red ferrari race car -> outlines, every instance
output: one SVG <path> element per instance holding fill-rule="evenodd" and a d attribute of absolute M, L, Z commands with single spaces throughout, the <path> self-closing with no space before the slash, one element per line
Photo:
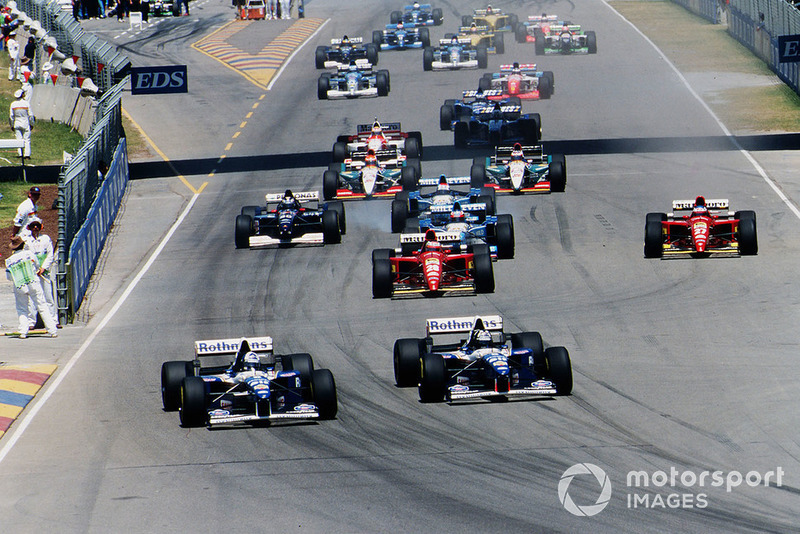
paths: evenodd
<path fill-rule="evenodd" d="M 373 298 L 384 298 L 421 294 L 425 296 L 439 296 L 453 292 L 487 293 L 493 292 L 495 287 L 492 263 L 488 245 L 484 244 L 446 246 L 447 242 L 460 242 L 460 235 L 430 230 L 423 234 L 401 234 L 401 249 L 378 249 L 373 251 Z"/>
<path fill-rule="evenodd" d="M 689 215 L 677 215 L 673 213 L 648 213 L 646 217 L 644 255 L 648 258 L 688 255 L 694 257 L 706 257 L 712 255 L 754 255 L 758 253 L 756 218 L 755 211 L 744 210 L 735 212 L 728 211 L 729 204 L 727 199 L 706 199 L 700 196 L 693 200 L 673 200 L 673 212 L 690 211 Z"/>
<path fill-rule="evenodd" d="M 501 65 L 499 73 L 485 73 L 479 81 L 479 90 L 483 92 L 491 90 L 500 90 L 502 94 L 488 96 L 490 101 L 505 100 L 515 96 L 521 99 L 550 99 L 554 89 L 554 75 L 552 71 L 538 71 L 535 64 L 521 64 L 514 62 L 513 64 Z"/>

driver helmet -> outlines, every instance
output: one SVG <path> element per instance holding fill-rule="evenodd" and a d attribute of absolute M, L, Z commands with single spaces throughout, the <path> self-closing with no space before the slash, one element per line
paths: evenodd
<path fill-rule="evenodd" d="M 401 30 L 404 28 L 403 22 L 402 21 L 398 21 L 396 25 L 396 29 Z"/>
<path fill-rule="evenodd" d="M 475 33 L 479 30 L 478 29 L 477 26 L 475 22 L 472 22 L 470 26 L 470 32 Z"/>
<path fill-rule="evenodd" d="M 437 186 L 437 191 L 450 191 L 450 189 L 449 185 L 447 181 L 446 175 L 442 174 L 439 178 L 439 182 Z"/>
<path fill-rule="evenodd" d="M 524 156 L 521 145 L 522 144 L 516 143 L 513 148 L 511 154 L 511 161 L 520 161 L 524 159 Z"/>
<path fill-rule="evenodd" d="M 493 13 L 493 9 L 491 5 L 487 5 L 487 9 L 486 10 L 487 14 L 491 14 Z"/>
<path fill-rule="evenodd" d="M 341 40 L 341 45 L 348 46 L 350 45 L 350 41 L 348 36 L 346 35 L 345 34 Z"/>
<path fill-rule="evenodd" d="M 428 229 L 425 234 L 425 238 L 424 247 L 427 250 L 438 250 L 441 248 L 440 244 L 437 240 L 435 231 L 431 229 Z"/>
<path fill-rule="evenodd" d="M 462 209 L 460 204 L 456 203 L 453 207 L 450 214 L 450 218 L 451 222 L 458 223 L 464 222 L 466 218 L 466 214 Z"/>
<path fill-rule="evenodd" d="M 260 366 L 260 359 L 257 353 L 251 351 L 245 354 L 244 359 L 244 371 L 258 371 Z"/>
<path fill-rule="evenodd" d="M 475 342 L 476 348 L 487 348 L 491 346 L 492 339 L 491 335 L 488 331 L 484 330 L 480 330 L 475 333 Z"/>
<path fill-rule="evenodd" d="M 705 198 L 702 196 L 698 196 L 695 201 L 695 205 L 693 209 L 693 214 L 708 214 L 708 210 L 706 204 Z"/>
<path fill-rule="evenodd" d="M 377 165 L 377 155 L 376 157 L 375 152 L 373 149 L 369 149 L 366 156 L 365 157 L 365 164 L 370 165 Z"/>
<path fill-rule="evenodd" d="M 414 2 L 413 7 L 414 9 L 418 9 L 420 8 L 420 4 L 418 2 Z"/>
<path fill-rule="evenodd" d="M 512 72 L 515 74 L 519 74 L 521 71 L 520 67 L 519 62 L 514 62 L 512 66 Z"/>
<path fill-rule="evenodd" d="M 282 200 L 282 203 L 286 204 L 290 204 L 294 203 L 294 197 L 292 191 L 289 189 L 287 189 L 284 194 L 284 196 Z"/>
<path fill-rule="evenodd" d="M 453 35 L 451 38 L 451 44 L 456 44 L 460 41 L 459 40 L 457 35 Z"/>

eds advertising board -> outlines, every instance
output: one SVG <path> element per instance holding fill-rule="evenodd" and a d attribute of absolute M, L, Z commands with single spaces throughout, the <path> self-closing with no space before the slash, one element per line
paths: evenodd
<path fill-rule="evenodd" d="M 800 35 L 784 35 L 778 37 L 778 55 L 779 63 L 800 62 Z"/>
<path fill-rule="evenodd" d="M 188 93 L 188 84 L 187 69 L 186 65 L 175 65 L 173 66 L 141 67 L 135 67 L 131 68 L 131 94 L 135 95 L 152 94 L 177 93 Z"/>

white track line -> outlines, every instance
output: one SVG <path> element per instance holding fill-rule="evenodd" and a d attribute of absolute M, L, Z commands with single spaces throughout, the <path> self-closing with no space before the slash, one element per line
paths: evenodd
<path fill-rule="evenodd" d="M 713 111 L 700 96 L 690 85 L 688 81 L 672 62 L 660 49 L 654 42 L 643 33 L 631 22 L 615 9 L 605 0 L 603 0 L 603 3 L 629 25 L 646 41 L 650 44 L 667 64 L 676 74 L 695 99 L 698 101 L 718 125 L 724 134 L 738 151 L 744 156 L 763 179 L 799 220 L 800 218 L 800 211 L 796 205 L 784 194 L 775 182 L 771 179 L 763 168 L 748 151 L 743 148 L 738 141 Z"/>
<path fill-rule="evenodd" d="M 45 389 L 41 396 L 36 395 L 34 404 L 28 412 L 11 426 L 12 432 L 11 436 L 6 435 L 9 439 L 5 441 L 0 449 L 0 463 L 3 461 L 45 403 L 55 391 L 88 348 L 93 341 L 101 332 L 118 311 L 142 278 L 148 271 L 162 251 L 172 236 L 191 210 L 200 194 L 196 193 L 145 264 L 137 274 L 111 309 L 89 335 L 82 345 L 74 354 L 55 378 L 46 382 Z"/>
<path fill-rule="evenodd" d="M 318 29 L 309 36 L 284 62 L 271 80 L 267 87 L 267 90 L 271 90 L 272 87 L 277 80 L 288 65 L 299 51 L 314 37 L 318 34 L 321 30 L 331 19 L 326 19 L 318 28 Z"/>

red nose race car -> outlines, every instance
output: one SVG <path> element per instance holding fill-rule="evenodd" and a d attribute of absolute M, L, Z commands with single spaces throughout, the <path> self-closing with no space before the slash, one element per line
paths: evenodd
<path fill-rule="evenodd" d="M 729 204 L 727 199 L 706 199 L 699 197 L 695 200 L 673 200 L 672 213 L 648 213 L 646 217 L 644 254 L 647 258 L 680 256 L 703 257 L 714 255 L 754 255 L 758 253 L 756 218 L 755 211 L 744 210 L 735 212 L 728 211 Z M 688 212 L 685 216 L 673 212 Z"/>
<path fill-rule="evenodd" d="M 401 234 L 401 249 L 378 249 L 373 251 L 373 298 L 385 298 L 414 295 L 437 296 L 452 293 L 486 293 L 493 292 L 495 287 L 492 263 L 488 245 L 482 244 L 471 245 L 447 244 L 460 241 L 460 236 L 429 230 L 424 234 Z"/>

